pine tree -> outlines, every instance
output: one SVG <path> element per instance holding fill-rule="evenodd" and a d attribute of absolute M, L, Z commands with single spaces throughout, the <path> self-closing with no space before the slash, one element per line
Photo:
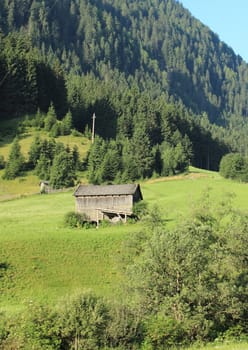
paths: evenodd
<path fill-rule="evenodd" d="M 35 168 L 35 172 L 38 177 L 42 180 L 49 180 L 50 176 L 51 160 L 43 153 L 42 155 L 41 153 L 39 160 L 38 158 L 37 164 Z"/>
<path fill-rule="evenodd" d="M 77 145 L 74 145 L 73 147 L 72 154 L 73 166 L 75 170 L 78 170 L 80 167 L 80 157 Z"/>
<path fill-rule="evenodd" d="M 55 156 L 51 170 L 50 183 L 53 188 L 56 188 L 69 187 L 74 185 L 74 181 L 76 178 L 75 170 L 73 164 L 72 156 L 65 151 L 63 151 Z"/>
<path fill-rule="evenodd" d="M 72 123 L 72 115 L 70 111 L 68 111 L 64 118 L 62 120 L 62 125 L 63 135 L 69 135 L 71 133 Z"/>
<path fill-rule="evenodd" d="M 36 135 L 33 142 L 30 147 L 29 154 L 29 163 L 31 168 L 35 168 L 36 165 L 38 160 L 40 157 L 42 146 L 42 142 L 39 134 L 37 135 Z"/>
<path fill-rule="evenodd" d="M 56 125 L 57 119 L 55 109 L 52 103 L 51 103 L 47 113 L 47 115 L 45 119 L 45 129 L 46 131 L 50 131 L 54 125 L 55 123 Z"/>
<path fill-rule="evenodd" d="M 101 138 L 97 136 L 94 141 L 89 151 L 88 160 L 88 173 L 87 175 L 90 183 L 96 184 L 100 184 L 102 181 L 102 176 L 101 172 L 102 170 L 101 166 L 106 152 L 106 142 Z"/>
<path fill-rule="evenodd" d="M 116 142 L 112 140 L 108 143 L 106 152 L 101 165 L 100 176 L 101 174 L 101 182 L 113 182 L 115 179 L 118 172 L 121 171 L 121 155 L 118 149 L 117 144 Z"/>
<path fill-rule="evenodd" d="M 22 173 L 24 169 L 24 162 L 25 160 L 23 155 L 22 155 L 20 146 L 17 138 L 15 138 L 13 142 L 8 160 L 6 164 L 5 171 L 3 177 L 5 179 L 13 179 L 22 174 Z"/>

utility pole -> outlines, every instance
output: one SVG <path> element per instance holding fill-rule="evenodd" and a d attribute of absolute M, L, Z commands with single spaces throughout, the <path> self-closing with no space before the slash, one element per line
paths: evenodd
<path fill-rule="evenodd" d="M 92 145 L 94 143 L 95 131 L 95 121 L 96 117 L 94 112 L 93 114 L 92 119 Z"/>

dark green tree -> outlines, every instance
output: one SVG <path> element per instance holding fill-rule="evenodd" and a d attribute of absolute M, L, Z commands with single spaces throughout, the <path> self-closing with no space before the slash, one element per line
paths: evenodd
<path fill-rule="evenodd" d="M 13 179 L 22 174 L 24 169 L 24 164 L 25 160 L 24 157 L 21 152 L 21 148 L 19 142 L 17 138 L 15 138 L 12 144 L 7 162 L 6 161 L 5 171 L 3 175 L 3 178 L 8 180 Z"/>
<path fill-rule="evenodd" d="M 60 132 L 64 135 L 69 135 L 71 133 L 72 125 L 72 115 L 70 111 L 69 111 L 62 120 L 62 124 L 61 126 L 62 132 Z"/>
<path fill-rule="evenodd" d="M 69 187 L 74 185 L 74 181 L 76 177 L 75 169 L 73 165 L 73 161 L 72 156 L 65 151 L 63 151 L 57 154 L 56 154 L 51 168 L 50 183 L 52 187 L 58 189 L 58 188 Z"/>
<path fill-rule="evenodd" d="M 96 136 L 98 137 L 95 137 L 94 143 L 91 145 L 88 156 L 88 166 L 87 170 L 88 174 L 87 175 L 90 182 L 91 183 L 96 184 L 100 184 L 102 181 L 102 163 L 106 153 L 107 149 L 107 145 L 105 141 L 100 137 Z"/>
<path fill-rule="evenodd" d="M 79 170 L 80 168 L 80 156 L 79 151 L 77 145 L 74 145 L 72 150 L 72 154 L 73 166 L 75 170 Z"/>
<path fill-rule="evenodd" d="M 36 165 L 35 170 L 36 175 L 42 180 L 48 180 L 50 179 L 50 175 L 51 163 L 52 163 L 51 159 L 47 157 L 44 153 L 41 153 Z"/>
<path fill-rule="evenodd" d="M 31 168 L 35 168 L 36 165 L 39 158 L 40 158 L 42 146 L 42 141 L 39 134 L 35 136 L 34 140 L 31 145 L 30 147 L 29 154 L 29 158 L 28 162 L 29 162 Z"/>
<path fill-rule="evenodd" d="M 233 179 L 244 181 L 248 181 L 248 160 L 243 156 L 239 154 L 235 153 L 231 153 L 226 155 L 221 159 L 220 166 L 220 173 L 223 177 Z"/>
<path fill-rule="evenodd" d="M 44 126 L 46 131 L 50 131 L 52 128 L 57 122 L 57 118 L 55 109 L 52 103 L 49 108 L 44 122 Z"/>
<path fill-rule="evenodd" d="M 107 145 L 106 150 L 106 152 L 101 165 L 100 175 L 101 177 L 101 182 L 113 182 L 115 179 L 118 173 L 121 172 L 122 168 L 121 155 L 120 149 L 118 149 L 118 145 L 117 145 L 116 141 L 111 140 Z"/>

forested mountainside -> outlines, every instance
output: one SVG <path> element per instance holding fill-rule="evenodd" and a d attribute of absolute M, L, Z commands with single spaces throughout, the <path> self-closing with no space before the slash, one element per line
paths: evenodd
<path fill-rule="evenodd" d="M 113 139 L 114 144 L 108 141 L 98 140 L 92 153 L 100 154 L 108 148 L 114 160 L 118 154 L 122 164 L 116 164 L 116 169 L 126 169 L 126 179 L 150 176 L 154 171 L 164 175 L 182 170 L 190 162 L 196 166 L 217 169 L 222 155 L 230 151 L 247 152 L 248 79 L 248 65 L 204 25 L 197 20 L 176 0 L 149 0 L 145 1 L 123 0 L 42 0 L 1 0 L 0 23 L 1 36 L 0 59 L 0 119 L 9 118 L 16 115 L 36 113 L 38 108 L 46 114 L 50 105 L 54 105 L 59 120 L 70 110 L 74 126 L 81 130 L 91 127 L 91 114 L 96 113 L 96 133 L 105 140 Z M 88 158 L 93 174 L 102 158 L 92 157 Z"/>
<path fill-rule="evenodd" d="M 165 91 L 180 100 L 187 106 L 197 113 L 207 112 L 211 121 L 222 125 L 228 113 L 247 117 L 248 111 L 248 89 L 246 84 L 248 77 L 248 67 L 241 57 L 235 55 L 232 49 L 219 40 L 218 36 L 191 15 L 177 0 L 149 0 L 145 1 L 115 0 L 42 0 L 1 0 L 0 26 L 3 33 L 7 33 L 14 30 L 20 31 L 28 34 L 33 45 L 41 49 L 44 54 L 56 55 L 60 60 L 67 71 L 73 71 L 79 73 L 93 72 L 98 76 L 104 78 L 110 69 L 116 69 L 128 76 L 134 76 L 139 85 L 145 90 L 149 89 L 156 96 Z"/>

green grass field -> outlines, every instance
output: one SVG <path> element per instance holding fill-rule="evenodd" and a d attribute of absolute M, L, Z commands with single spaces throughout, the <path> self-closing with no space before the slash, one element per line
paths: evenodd
<path fill-rule="evenodd" d="M 37 195 L 1 203 L 0 222 L 1 231 L 0 240 L 1 273 L 0 286 L 1 290 L 0 303 L 1 308 L 18 308 L 30 300 L 54 302 L 59 298 L 78 289 L 91 289 L 98 293 L 106 296 L 115 294 L 115 290 L 120 278 L 117 266 L 117 258 L 120 253 L 120 244 L 129 231 L 128 226 L 87 230 L 67 229 L 63 227 L 63 217 L 66 212 L 73 210 L 74 206 L 74 199 L 71 192 L 44 196 Z"/>
<path fill-rule="evenodd" d="M 10 181 L 2 179 L 3 169 L 0 173 L 0 312 L 5 311 L 9 314 L 21 310 L 31 302 L 45 302 L 51 305 L 55 305 L 66 296 L 85 290 L 89 290 L 110 300 L 125 298 L 124 279 L 122 275 L 122 256 L 125 243 L 134 233 L 143 229 L 142 223 L 111 226 L 88 229 L 75 229 L 65 228 L 63 223 L 64 215 L 74 209 L 75 202 L 72 189 L 67 192 L 44 195 L 39 195 L 39 178 L 30 172 L 21 177 Z M 209 191 L 212 202 L 218 202 L 228 193 L 234 194 L 233 205 L 238 208 L 247 212 L 248 204 L 248 185 L 227 180 L 220 177 L 218 173 L 191 168 L 188 174 L 174 177 L 153 179 L 140 183 L 143 195 L 149 206 L 158 205 L 168 226 L 172 226 L 183 216 L 187 216 L 197 204 L 205 192 Z M 85 155 L 90 143 L 86 138 L 69 135 L 55 139 L 71 146 L 77 145 L 82 159 Z M 209 350 L 248 350 L 248 343 L 244 344 L 213 344 L 206 347 L 193 347 L 186 350 L 204 349 Z M 7 159 L 13 138 L 14 129 L 0 137 L 0 154 Z M 30 128 L 21 136 L 20 141 L 22 151 L 26 157 L 37 130 Z M 5 125 L 6 131 L 14 125 L 13 121 L 9 124 Z M 40 137 L 47 137 L 43 130 Z"/>
<path fill-rule="evenodd" d="M 215 344 L 211 344 L 204 346 L 194 346 L 183 350 L 247 350 L 248 348 L 248 343 L 229 343 L 223 344 L 217 343 Z"/>
<path fill-rule="evenodd" d="M 44 301 L 55 304 L 61 297 L 80 289 L 90 289 L 99 294 L 112 298 L 120 294 L 122 289 L 121 283 L 120 260 L 122 249 L 122 244 L 135 231 L 142 229 L 142 224 L 134 224 L 120 225 L 95 229 L 70 229 L 64 227 L 63 220 L 65 213 L 74 209 L 74 199 L 72 191 L 63 193 L 44 195 L 33 195 L 13 200 L 0 202 L 0 277 L 0 308 L 7 310 L 14 310 L 21 307 L 31 300 Z M 225 192 L 235 193 L 234 206 L 247 210 L 248 186 L 225 180 L 215 173 L 199 174 L 193 172 L 188 175 L 172 179 L 157 179 L 142 183 L 141 186 L 144 197 L 151 207 L 154 203 L 160 207 L 169 225 L 188 213 L 207 188 L 211 188 L 213 200 L 219 200 Z"/>

